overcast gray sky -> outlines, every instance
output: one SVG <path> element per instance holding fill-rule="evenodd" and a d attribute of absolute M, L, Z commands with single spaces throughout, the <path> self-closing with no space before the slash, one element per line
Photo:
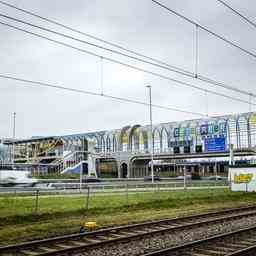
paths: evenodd
<path fill-rule="evenodd" d="M 77 0 L 73 1 L 61 0 L 5 0 L 11 3 L 85 32 L 169 63 L 193 71 L 195 59 L 195 27 L 162 9 L 149 0 Z M 66 134 L 120 128 L 129 124 L 148 124 L 148 107 L 120 102 L 96 96 L 90 96 L 46 88 L 24 87 L 23 83 L 0 79 L 0 137 L 10 137 L 12 133 L 12 113 L 16 111 L 17 137 L 21 138 L 33 136 Z M 100 92 L 100 59 L 10 29 L 0 25 L 0 73 L 43 82 L 56 83 L 64 86 Z M 104 92 L 111 95 L 146 101 L 148 100 L 145 84 L 152 85 L 153 103 L 198 112 L 206 113 L 208 108 L 209 115 L 219 115 L 249 111 L 249 105 L 212 95 L 206 95 L 202 92 L 181 86 L 172 82 L 104 61 L 103 66 L 103 80 Z M 199 31 L 199 73 L 236 87 L 256 93 L 255 82 L 256 59 L 247 55 L 204 32 Z M 215 0 L 161 0 L 161 2 L 251 51 L 256 53 L 256 29 L 234 14 Z M 77 46 L 163 74 L 206 88 L 248 100 L 245 96 L 233 93 L 223 89 L 150 66 L 142 64 L 78 43 L 27 27 L 25 28 Z M 97 42 L 87 38 L 60 28 L 14 10 L 0 4 L 0 12 L 15 17 L 66 33 L 93 42 Z M 196 118 L 196 116 L 165 110 L 153 109 L 153 123 L 166 122 Z M 231 5 L 252 20 L 256 21 L 256 2 L 252 0 L 225 0 Z M 26 27 L 9 21 L 10 24 Z M 0 17 L 0 21 L 8 21 Z"/>

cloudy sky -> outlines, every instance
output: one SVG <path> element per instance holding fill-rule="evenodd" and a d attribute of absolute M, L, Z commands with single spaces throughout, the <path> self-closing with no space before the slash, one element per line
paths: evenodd
<path fill-rule="evenodd" d="M 156 104 L 212 115 L 212 116 L 249 111 L 249 105 L 188 88 L 167 80 L 127 68 L 93 56 L 67 48 L 4 26 L 0 24 L 0 74 L 7 75 L 100 93 L 102 79 L 104 93 L 115 96 L 144 101 L 148 101 L 148 92 L 145 86 L 149 83 L 152 87 L 152 102 Z M 78 0 L 72 1 L 64 0 L 5 0 L 10 3 L 75 28 L 92 35 L 193 72 L 195 60 L 195 27 L 161 8 L 149 0 Z M 24 86 L 28 84 L 0 78 L 0 137 L 10 137 L 12 133 L 12 113 L 16 111 L 16 135 L 20 138 L 43 135 L 56 135 L 119 128 L 129 124 L 148 124 L 148 107 L 116 101 L 99 96 L 91 96 L 49 88 Z M 199 73 L 238 88 L 256 93 L 255 59 L 228 45 L 203 31 L 199 31 Z M 215 0 L 161 0 L 162 3 L 231 40 L 256 54 L 256 29 L 241 19 Z M 99 49 L 14 22 L 0 16 L 0 22 L 6 22 L 92 52 L 124 62 L 205 88 L 247 100 L 248 97 L 149 65 L 143 64 Z M 0 13 L 65 33 L 87 41 L 105 46 L 104 44 L 48 23 L 0 4 Z M 153 123 L 167 122 L 179 120 L 198 118 L 198 116 L 160 109 L 153 109 Z M 255 22 L 256 4 L 254 0 L 225 0 L 231 5 Z"/>

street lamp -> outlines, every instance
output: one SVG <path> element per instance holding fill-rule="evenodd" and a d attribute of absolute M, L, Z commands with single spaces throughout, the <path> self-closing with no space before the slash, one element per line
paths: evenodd
<path fill-rule="evenodd" d="M 15 150 L 15 145 L 14 147 L 15 140 L 16 126 L 16 112 L 14 112 L 13 115 L 13 139 L 12 154 L 12 161 L 14 167 Z"/>
<path fill-rule="evenodd" d="M 150 122 L 151 144 L 151 148 L 150 152 L 151 156 L 151 173 L 152 183 L 154 183 L 154 172 L 153 155 L 153 133 L 152 116 L 152 103 L 151 86 L 149 85 L 145 86 L 149 89 L 149 101 Z"/>

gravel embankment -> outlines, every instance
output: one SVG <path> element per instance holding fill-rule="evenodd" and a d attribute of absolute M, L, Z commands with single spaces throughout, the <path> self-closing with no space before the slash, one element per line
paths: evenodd
<path fill-rule="evenodd" d="M 121 256 L 126 255 L 133 256 L 137 256 L 150 251 L 160 249 L 185 243 L 195 240 L 201 239 L 218 234 L 233 231 L 242 228 L 248 227 L 256 224 L 256 216 L 244 218 L 238 220 L 228 221 L 224 223 L 215 224 L 208 226 L 201 227 L 179 231 L 172 232 L 145 238 L 143 239 L 121 244 L 111 245 L 105 246 L 85 252 L 76 254 L 78 256 Z"/>

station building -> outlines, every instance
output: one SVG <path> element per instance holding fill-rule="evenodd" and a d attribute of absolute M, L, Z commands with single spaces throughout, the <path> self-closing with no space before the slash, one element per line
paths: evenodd
<path fill-rule="evenodd" d="M 134 125 L 128 125 L 120 129 L 68 135 L 63 136 L 41 137 L 32 138 L 27 140 L 19 140 L 12 143 L 5 143 L 9 148 L 9 153 L 14 152 L 14 163 L 19 164 L 30 165 L 39 171 L 52 172 L 64 172 L 78 166 L 84 161 L 87 165 L 87 173 L 102 177 L 116 177 L 125 178 L 142 177 L 148 175 L 150 160 L 150 154 L 153 149 L 155 173 L 166 177 L 180 175 L 186 166 L 188 172 L 196 172 L 202 175 L 210 175 L 216 173 L 219 175 L 227 175 L 228 158 L 231 144 L 234 148 L 235 160 L 238 162 L 251 162 L 255 161 L 256 141 L 256 112 L 245 113 L 200 119 L 196 119 L 179 122 L 174 122 L 158 124 L 153 125 L 153 133 L 151 137 L 150 126 Z"/>

